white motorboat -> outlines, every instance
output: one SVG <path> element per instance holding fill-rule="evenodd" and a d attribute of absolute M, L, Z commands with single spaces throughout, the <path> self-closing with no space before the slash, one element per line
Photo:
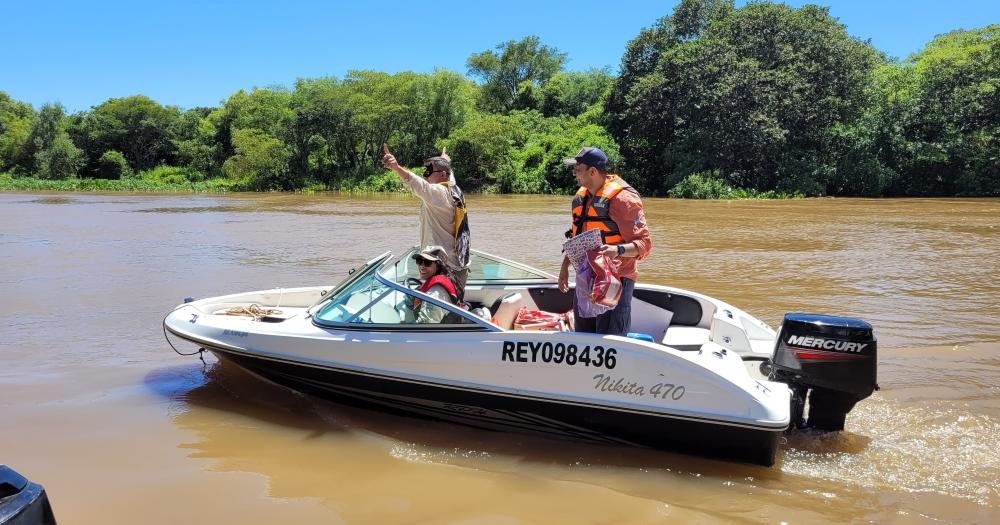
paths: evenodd
<path fill-rule="evenodd" d="M 551 312 L 571 311 L 573 294 L 560 292 L 553 274 L 475 250 L 465 297 L 470 304 L 490 309 L 482 316 L 421 293 L 416 288 L 418 272 L 410 251 L 394 260 L 388 252 L 353 270 L 340 285 L 258 291 L 184 302 L 164 318 L 164 330 L 267 379 L 300 390 L 355 404 L 493 429 L 555 434 L 582 439 L 668 449 L 772 465 L 780 436 L 790 428 L 807 425 L 826 430 L 842 430 L 846 413 L 876 388 L 876 344 L 871 325 L 855 319 L 788 313 L 779 333 L 742 310 L 716 299 L 680 289 L 639 283 L 635 286 L 630 337 L 559 331 L 517 330 L 513 323 L 522 308 Z M 440 324 L 417 324 L 412 300 L 418 299 L 448 312 Z"/>

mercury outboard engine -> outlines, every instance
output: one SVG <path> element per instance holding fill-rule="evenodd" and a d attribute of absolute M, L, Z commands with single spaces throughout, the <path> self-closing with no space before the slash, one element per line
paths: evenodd
<path fill-rule="evenodd" d="M 857 402 L 868 397 L 878 388 L 876 380 L 876 339 L 871 325 L 863 321 L 850 318 L 793 313 L 786 314 L 779 332 L 768 379 L 787 383 L 793 391 L 792 423 L 799 427 L 809 427 L 827 431 L 843 431 L 846 415 Z M 809 407 L 808 422 L 802 418 L 807 398 Z"/>
<path fill-rule="evenodd" d="M 44 489 L 41 485 L 31 482 L 15 471 L 7 466 L 0 464 L 0 525 L 55 525 L 56 523 L 48 498 Z"/>

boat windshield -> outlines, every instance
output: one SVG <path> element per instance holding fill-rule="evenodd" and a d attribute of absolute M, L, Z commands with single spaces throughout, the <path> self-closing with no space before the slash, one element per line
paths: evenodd
<path fill-rule="evenodd" d="M 467 280 L 469 284 L 518 283 L 534 284 L 545 282 L 555 282 L 558 278 L 543 271 L 493 255 L 478 251 L 471 250 L 470 272 Z M 407 251 L 391 265 L 386 266 L 380 273 L 384 278 L 404 285 L 408 279 L 419 279 L 419 273 L 418 268 L 413 259 L 413 255 L 419 252 L 420 248 L 414 247 Z"/>
<path fill-rule="evenodd" d="M 412 289 L 393 284 L 373 271 L 368 271 L 334 293 L 329 300 L 318 308 L 313 317 L 319 325 L 367 324 L 389 325 L 407 329 L 424 329 L 448 325 L 455 329 L 488 329 L 489 325 L 484 321 L 475 321 L 470 313 L 450 310 L 435 300 Z"/>

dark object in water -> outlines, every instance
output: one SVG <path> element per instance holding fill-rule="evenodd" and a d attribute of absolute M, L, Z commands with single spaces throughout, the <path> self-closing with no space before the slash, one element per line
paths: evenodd
<path fill-rule="evenodd" d="M 55 525 L 56 521 L 44 489 L 41 485 L 31 482 L 6 465 L 0 465 L 0 525 Z"/>
<path fill-rule="evenodd" d="M 771 380 L 787 383 L 793 390 L 793 424 L 799 427 L 813 428 L 824 431 L 843 431 L 846 415 L 858 401 L 865 399 L 877 389 L 877 341 L 871 325 L 861 320 L 841 317 L 790 313 L 785 315 L 777 340 L 770 376 Z M 802 417 L 808 399 L 808 420 Z"/>

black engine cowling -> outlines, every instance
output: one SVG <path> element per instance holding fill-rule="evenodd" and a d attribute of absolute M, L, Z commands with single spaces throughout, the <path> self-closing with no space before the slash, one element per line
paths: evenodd
<path fill-rule="evenodd" d="M 877 342 L 871 325 L 863 321 L 850 318 L 795 313 L 786 314 L 779 332 L 769 374 L 770 380 L 788 383 L 794 392 L 793 421 L 796 425 L 830 431 L 843 430 L 846 415 L 857 402 L 870 396 L 877 387 Z M 802 418 L 807 398 L 809 409 L 807 421 Z"/>

